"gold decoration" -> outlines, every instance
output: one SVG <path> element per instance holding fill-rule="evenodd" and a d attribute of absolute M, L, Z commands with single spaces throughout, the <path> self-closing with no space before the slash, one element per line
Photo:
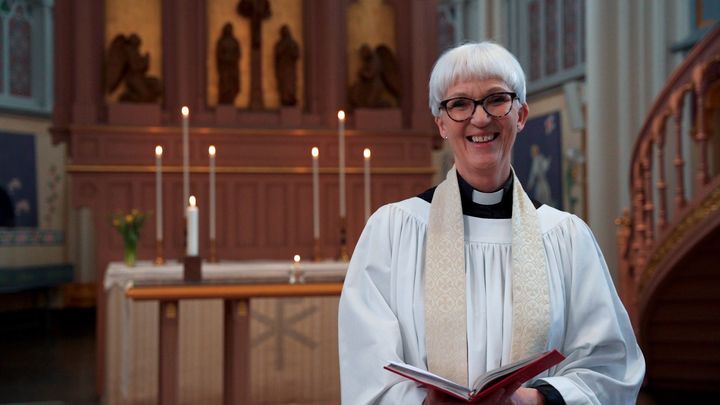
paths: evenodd
<path fill-rule="evenodd" d="M 173 303 L 167 303 L 165 307 L 165 318 L 170 319 L 175 319 L 177 316 L 177 304 Z"/>
<path fill-rule="evenodd" d="M 340 217 L 340 248 L 338 260 L 345 262 L 349 262 L 349 255 L 347 247 L 347 222 L 346 217 Z"/>
<path fill-rule="evenodd" d="M 677 246 L 687 238 L 696 225 L 709 216 L 712 212 L 717 211 L 720 207 L 720 188 L 717 188 L 704 200 L 698 208 L 688 213 L 682 221 L 675 227 L 673 231 L 653 254 L 648 261 L 648 264 L 642 274 L 638 292 L 642 292 L 645 287 L 648 283 L 655 275 L 658 265 L 664 261 L 669 253 L 677 248 Z"/>
<path fill-rule="evenodd" d="M 154 260 L 154 264 L 157 265 L 163 265 L 165 262 L 163 250 L 163 241 L 161 240 L 157 240 L 156 243 L 156 256 Z"/>
<path fill-rule="evenodd" d="M 248 305 L 247 301 L 237 301 L 236 306 L 236 316 L 239 318 L 248 316 Z"/>

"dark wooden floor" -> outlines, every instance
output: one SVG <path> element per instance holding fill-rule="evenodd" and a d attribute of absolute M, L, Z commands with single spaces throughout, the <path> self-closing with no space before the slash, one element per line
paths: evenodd
<path fill-rule="evenodd" d="M 99 404 L 95 389 L 95 308 L 85 309 L 45 310 L 26 310 L 0 313 L 0 403 L 38 403 L 61 404 Z"/>
<path fill-rule="evenodd" d="M 88 309 L 42 310 L 29 310 L 9 312 L 0 312 L 0 404 L 27 404 L 62 405 L 66 404 L 89 405 L 100 403 L 95 391 L 95 308 Z M 642 392 L 637 404 L 644 405 L 652 405 L 698 403 L 705 403 L 706 397 L 679 392 Z"/>

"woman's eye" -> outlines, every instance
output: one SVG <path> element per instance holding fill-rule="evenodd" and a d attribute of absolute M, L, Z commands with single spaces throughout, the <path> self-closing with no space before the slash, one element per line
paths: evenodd
<path fill-rule="evenodd" d="M 509 101 L 509 97 L 510 96 L 502 94 L 504 95 L 495 95 L 491 96 L 486 99 L 486 103 L 498 105 L 499 104 L 503 104 Z"/>
<path fill-rule="evenodd" d="M 452 109 L 457 109 L 468 108 L 471 104 L 470 100 L 459 99 L 458 100 L 454 100 L 449 103 L 448 102 L 448 107 Z"/>

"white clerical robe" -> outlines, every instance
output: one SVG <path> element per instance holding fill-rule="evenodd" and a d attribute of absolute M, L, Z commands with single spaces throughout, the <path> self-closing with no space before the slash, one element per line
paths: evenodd
<path fill-rule="evenodd" d="M 411 382 L 381 368 L 389 361 L 401 361 L 426 370 L 423 286 L 424 253 L 430 203 L 416 197 L 401 202 L 383 206 L 370 218 L 354 251 L 345 282 L 339 308 L 339 345 L 342 404 L 421 404 L 427 392 Z M 547 349 L 556 348 L 566 356 L 564 360 L 525 385 L 550 384 L 561 394 L 567 404 L 629 404 L 635 402 L 645 371 L 644 359 L 637 344 L 627 313 L 618 297 L 601 251 L 587 225 L 575 216 L 542 204 L 538 210 L 548 268 L 551 318 Z M 473 382 L 478 376 L 509 362 L 512 330 L 511 219 L 487 219 L 464 215 L 465 240 L 468 364 L 468 379 Z"/>

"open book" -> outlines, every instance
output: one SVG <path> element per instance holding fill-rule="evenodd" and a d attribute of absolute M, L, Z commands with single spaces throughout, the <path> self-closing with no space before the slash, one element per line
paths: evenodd
<path fill-rule="evenodd" d="M 514 363 L 503 366 L 478 377 L 471 388 L 466 387 L 422 369 L 398 362 L 391 362 L 383 368 L 417 382 L 426 387 L 437 390 L 468 402 L 476 402 L 490 395 L 499 389 L 517 383 L 522 383 L 532 378 L 543 371 L 557 364 L 565 358 L 558 350 L 551 350 Z"/>

